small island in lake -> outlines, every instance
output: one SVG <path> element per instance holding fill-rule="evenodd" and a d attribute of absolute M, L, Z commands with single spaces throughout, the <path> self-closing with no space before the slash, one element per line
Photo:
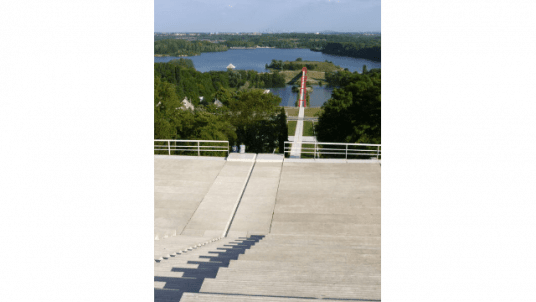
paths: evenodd
<path fill-rule="evenodd" d="M 285 79 L 285 83 L 292 85 L 301 78 L 301 71 L 303 67 L 307 67 L 307 83 L 310 85 L 316 85 L 326 81 L 325 73 L 330 72 L 343 71 L 344 69 L 339 66 L 335 65 L 327 60 L 323 62 L 317 61 L 303 61 L 300 57 L 295 61 L 285 61 L 273 59 L 270 65 L 266 64 L 266 68 L 272 71 L 278 71 Z"/>

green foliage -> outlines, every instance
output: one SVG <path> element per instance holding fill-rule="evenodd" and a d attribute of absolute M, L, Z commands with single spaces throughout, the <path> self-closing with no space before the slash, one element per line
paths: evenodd
<path fill-rule="evenodd" d="M 289 140 L 288 139 L 288 128 L 286 115 L 285 111 L 283 107 L 280 107 L 280 111 L 277 117 L 276 122 L 277 123 L 279 127 L 278 132 L 279 133 L 278 140 L 278 153 L 284 153 L 284 142 Z"/>
<path fill-rule="evenodd" d="M 229 48 L 227 46 L 220 44 L 212 43 L 205 41 L 196 41 L 192 42 L 178 39 L 166 39 L 164 40 L 159 40 L 154 42 L 154 54 L 157 55 L 184 56 L 191 56 L 198 55 L 203 52 L 214 52 L 225 51 Z"/>
<path fill-rule="evenodd" d="M 288 124 L 288 136 L 294 136 L 295 134 L 297 123 L 297 121 L 289 121 Z"/>
<path fill-rule="evenodd" d="M 328 43 L 320 50 L 324 53 L 342 56 L 354 57 L 359 58 L 364 58 L 377 61 L 381 61 L 381 46 L 372 44 L 370 45 L 366 45 L 363 43 L 357 43 L 345 42 L 341 43 L 338 42 L 334 43 Z"/>
<path fill-rule="evenodd" d="M 286 48 L 307 48 L 313 51 L 320 51 L 324 53 L 346 56 L 365 58 L 373 60 L 381 60 L 381 35 L 375 35 L 371 36 L 359 34 L 320 34 L 288 33 L 280 33 L 276 34 L 250 35 L 237 35 L 221 34 L 217 35 L 203 34 L 199 34 L 196 36 L 189 36 L 186 38 L 195 41 L 188 41 L 181 39 L 169 34 L 163 34 L 155 35 L 155 55 L 198 55 L 203 52 L 214 51 L 225 51 L 231 47 L 254 47 L 258 46 L 263 47 Z"/>
<path fill-rule="evenodd" d="M 242 143 L 248 145 L 248 151 L 259 153 L 273 152 L 279 145 L 279 141 L 282 137 L 281 119 L 276 116 L 281 114 L 278 104 L 281 102 L 281 98 L 269 93 L 265 94 L 262 90 L 249 90 L 251 91 L 238 92 L 235 98 L 232 99 L 229 105 L 231 123 L 236 127 L 237 141 L 238 145 Z"/>
<path fill-rule="evenodd" d="M 162 81 L 159 78 L 155 77 L 154 82 L 154 133 L 155 139 L 168 138 L 176 138 L 176 134 L 171 119 L 174 109 L 180 107 L 181 104 L 175 92 L 175 89 L 173 85 Z"/>
<path fill-rule="evenodd" d="M 303 136 L 314 136 L 313 123 L 309 121 L 304 121 L 303 124 Z"/>
<path fill-rule="evenodd" d="M 213 98 L 218 90 L 222 87 L 229 90 L 237 90 L 248 82 L 253 86 L 259 88 L 273 88 L 285 86 L 285 77 L 278 72 L 261 74 L 253 70 L 243 70 L 213 71 L 202 73 L 195 70 L 192 66 L 191 60 L 182 59 L 172 61 L 165 63 L 154 63 L 154 69 L 155 77 L 161 78 L 164 81 L 175 85 L 177 97 L 181 100 L 187 97 L 195 105 L 199 105 L 199 97 L 209 98 Z"/>
<path fill-rule="evenodd" d="M 258 76 L 257 72 L 239 71 L 212 73 L 201 73 L 187 67 L 187 62 L 174 63 L 155 64 L 154 95 L 154 131 L 155 139 L 227 140 L 231 143 L 245 143 L 248 147 L 248 151 L 262 153 L 272 152 L 276 149 L 281 149 L 282 142 L 288 140 L 286 124 L 286 116 L 279 106 L 281 98 L 272 94 L 265 94 L 260 89 L 240 91 L 234 93 L 223 85 L 236 84 L 248 77 L 254 78 Z M 204 105 L 191 99 L 196 109 L 190 111 L 182 107 L 182 97 L 200 96 L 201 92 L 205 97 Z M 213 104 L 214 99 L 220 100 L 224 106 L 218 107 Z"/>
<path fill-rule="evenodd" d="M 315 128 L 318 141 L 331 142 L 366 143 L 381 143 L 381 70 L 377 69 L 373 69 L 365 74 L 352 73 L 346 72 L 339 73 L 336 78 L 342 88 L 333 90 L 332 97 L 322 107 L 322 112 L 319 117 L 319 121 Z"/>
<path fill-rule="evenodd" d="M 330 62 L 308 61 L 295 61 L 291 62 L 272 59 L 270 65 L 267 65 L 267 68 L 279 70 L 302 70 L 303 67 L 305 67 L 310 71 L 331 72 L 343 69 L 337 66 Z"/>

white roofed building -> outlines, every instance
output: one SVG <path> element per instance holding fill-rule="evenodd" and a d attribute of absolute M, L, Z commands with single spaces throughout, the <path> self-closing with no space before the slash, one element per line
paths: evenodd
<path fill-rule="evenodd" d="M 236 67 L 232 64 L 230 64 L 225 68 L 230 69 L 235 69 Z"/>
<path fill-rule="evenodd" d="M 182 102 L 182 107 L 181 105 L 180 109 L 187 110 L 194 110 L 195 107 L 193 105 L 190 101 L 188 101 L 186 97 L 185 98 Z"/>

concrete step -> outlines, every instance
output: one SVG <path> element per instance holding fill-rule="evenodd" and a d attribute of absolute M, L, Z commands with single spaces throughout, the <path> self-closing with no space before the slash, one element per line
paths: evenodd
<path fill-rule="evenodd" d="M 164 258 L 164 260 L 169 260 L 174 259 L 174 261 L 189 260 L 196 260 L 200 255 L 209 256 L 214 255 L 213 251 L 217 250 L 217 248 L 230 243 L 234 241 L 234 239 L 228 238 L 222 238 L 221 240 L 213 239 L 209 240 L 209 243 L 203 242 L 203 243 L 188 245 L 170 245 L 169 247 L 164 244 L 158 247 L 155 247 L 155 260 L 163 260 L 160 258 Z"/>
<path fill-rule="evenodd" d="M 233 269 L 242 270 L 247 269 L 260 271 L 264 270 L 268 271 L 272 270 L 285 271 L 295 271 L 299 270 L 317 272 L 315 271 L 336 272 L 340 271 L 342 272 L 346 271 L 367 272 L 380 272 L 381 268 L 381 263 L 345 263 L 342 265 L 334 265 L 333 263 L 325 262 L 318 262 L 313 265 L 306 262 L 293 262 L 271 261 L 267 261 L 245 260 L 233 261 L 229 264 L 229 269 Z"/>
<path fill-rule="evenodd" d="M 212 261 L 192 260 L 179 262 L 171 263 L 166 263 L 166 261 L 160 262 L 162 263 L 155 264 L 155 268 L 158 268 L 159 270 L 163 270 L 166 268 L 170 270 L 174 268 L 203 268 L 226 267 L 229 265 L 229 261 L 223 262 L 225 261 Z"/>
<path fill-rule="evenodd" d="M 253 250 L 240 255 L 240 259 L 247 260 L 257 259 L 266 260 L 287 258 L 287 261 L 312 261 L 323 262 L 344 261 L 348 258 L 381 260 L 381 253 L 356 253 L 341 251 L 311 252 L 289 251 L 281 251 L 275 252 L 259 250 Z M 222 257 L 234 255 L 237 253 L 229 254 L 219 254 L 218 257 Z"/>
<path fill-rule="evenodd" d="M 311 302 L 311 299 L 290 298 L 282 297 L 265 296 L 247 295 L 234 295 L 199 293 L 184 293 L 182 297 L 181 302 L 246 302 L 250 301 L 257 302 Z M 340 300 L 322 299 L 322 301 L 327 301 L 340 302 Z M 161 301 L 170 301 L 168 300 L 158 300 Z M 361 301 L 367 302 L 367 300 L 363 300 Z M 155 302 L 159 302 L 156 299 Z"/>
<path fill-rule="evenodd" d="M 347 235 L 352 236 L 370 236 L 372 237 L 381 236 L 381 227 L 378 223 L 373 225 L 367 224 L 335 223 L 324 223 L 302 222 L 290 222 L 272 221 L 271 233 L 288 234 L 324 235 L 334 235 L 343 236 Z"/>
<path fill-rule="evenodd" d="M 381 249 L 379 247 L 371 246 L 359 246 L 337 245 L 333 245 L 323 246 L 319 245 L 315 246 L 303 245 L 275 245 L 268 242 L 263 242 L 254 246 L 258 248 L 251 251 L 252 253 L 260 251 L 268 251 L 276 253 L 282 252 L 311 253 L 333 253 L 331 252 L 339 253 L 343 252 L 350 253 L 362 253 L 377 254 L 381 253 Z"/>
<path fill-rule="evenodd" d="M 323 269 L 309 266 L 305 266 L 299 267 L 295 266 L 294 269 L 287 268 L 279 269 L 266 267 L 262 268 L 248 267 L 250 268 L 239 268 L 228 265 L 230 266 L 220 268 L 219 272 L 223 272 L 222 277 L 226 274 L 239 274 L 251 276 L 286 276 L 290 275 L 317 276 L 352 276 L 352 278 L 381 278 L 381 269 L 377 267 L 367 267 L 363 266 L 358 269 L 351 269 L 344 267 L 335 267 Z"/>
<path fill-rule="evenodd" d="M 155 244 L 154 251 L 154 258 L 156 261 L 161 260 L 164 258 L 175 257 L 182 255 L 186 256 L 191 255 L 198 255 L 203 253 L 207 253 L 211 249 L 216 249 L 218 245 L 214 245 L 217 241 L 208 240 L 207 244 L 207 237 L 201 241 L 193 239 L 191 240 L 184 240 L 183 243 L 179 243 L 175 242 L 168 244 L 164 242 Z"/>
<path fill-rule="evenodd" d="M 156 265 L 154 266 L 155 276 L 157 272 L 164 272 L 179 271 L 192 270 L 196 269 L 203 270 L 212 270 L 215 268 L 207 267 L 202 267 L 201 268 L 199 264 L 188 264 L 184 263 L 186 264 L 180 264 L 169 266 L 164 266 Z"/>
<path fill-rule="evenodd" d="M 245 260 L 268 261 L 293 262 L 309 263 L 312 266 L 319 262 L 327 263 L 331 263 L 335 262 L 340 263 L 367 263 L 372 264 L 381 262 L 381 255 L 375 254 L 355 254 L 351 255 L 343 254 L 322 255 L 308 254 L 276 254 L 259 252 L 255 254 L 249 254 L 239 255 L 238 260 Z M 225 258 L 224 256 L 219 258 Z"/>
<path fill-rule="evenodd" d="M 339 272 L 319 273 L 311 274 L 299 272 L 295 272 L 287 271 L 283 272 L 277 271 L 268 271 L 234 270 L 230 270 L 226 268 L 222 268 L 218 271 L 217 280 L 221 281 L 225 280 L 268 282 L 304 282 L 328 284 L 348 284 L 377 285 L 381 285 L 381 276 L 378 274 L 373 275 L 361 274 L 353 272 Z"/>
<path fill-rule="evenodd" d="M 260 295 L 310 298 L 343 299 L 368 299 L 381 300 L 381 285 L 362 285 L 358 284 L 346 285 L 337 285 L 331 284 L 325 285 L 320 283 L 302 282 L 269 282 L 247 281 L 220 281 L 217 279 L 205 279 L 202 285 L 200 292 L 207 293 L 224 293 L 229 294 Z"/>
<path fill-rule="evenodd" d="M 303 234 L 305 235 L 289 234 L 274 234 L 272 233 L 263 238 L 262 242 L 269 242 L 273 244 L 284 244 L 319 245 L 342 244 L 349 245 L 353 244 L 360 245 L 381 245 L 381 236 L 327 236 L 311 235 Z"/>

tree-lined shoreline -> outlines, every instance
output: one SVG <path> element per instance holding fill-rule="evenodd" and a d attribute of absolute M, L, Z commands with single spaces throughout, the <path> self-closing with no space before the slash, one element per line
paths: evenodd
<path fill-rule="evenodd" d="M 197 36 L 186 39 L 177 37 L 172 35 L 162 36 L 155 36 L 154 49 L 155 56 L 192 56 L 199 55 L 204 52 L 216 52 L 239 48 L 247 49 L 266 48 L 288 49 L 303 48 L 328 54 L 367 59 L 375 61 L 381 61 L 381 35 L 375 35 L 371 36 L 351 34 L 328 35 L 324 34 L 308 34 L 293 33 L 289 34 L 242 35 L 220 35 L 198 34 Z"/>

